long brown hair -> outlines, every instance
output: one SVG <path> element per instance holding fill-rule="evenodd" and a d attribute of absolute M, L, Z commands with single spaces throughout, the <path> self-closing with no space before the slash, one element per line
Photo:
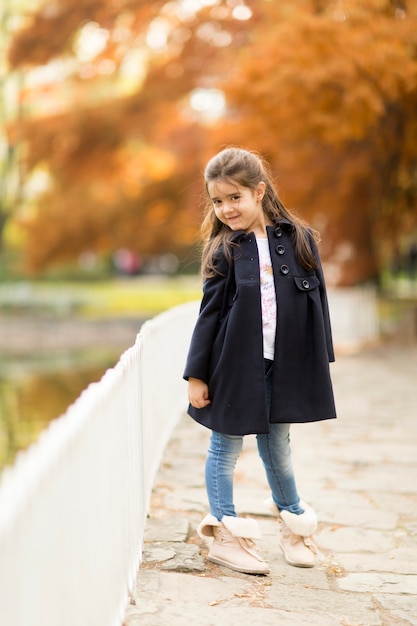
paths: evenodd
<path fill-rule="evenodd" d="M 266 215 L 274 222 L 281 218 L 288 220 L 294 226 L 294 241 L 296 254 L 302 266 L 308 269 L 317 268 L 317 261 L 311 246 L 310 239 L 311 234 L 317 243 L 320 238 L 318 232 L 310 228 L 282 204 L 275 189 L 268 166 L 257 153 L 234 147 L 223 149 L 207 163 L 204 174 L 206 189 L 209 183 L 217 180 L 236 184 L 254 190 L 261 181 L 265 182 L 266 188 L 262 201 L 262 206 Z M 232 241 L 233 231 L 216 217 L 213 205 L 207 193 L 207 200 L 204 219 L 201 228 L 201 233 L 203 246 L 202 255 L 202 274 L 204 278 L 212 277 L 215 272 L 215 258 L 216 252 L 221 246 L 224 250 L 226 257 L 230 259 L 232 255 L 232 246 L 239 245 Z"/>

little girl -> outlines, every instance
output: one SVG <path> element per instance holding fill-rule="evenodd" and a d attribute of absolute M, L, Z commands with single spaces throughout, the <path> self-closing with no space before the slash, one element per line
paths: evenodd
<path fill-rule="evenodd" d="M 239 148 L 227 148 L 209 160 L 204 173 L 208 199 L 206 215 L 202 225 L 203 242 L 202 267 L 204 290 L 199 316 L 193 334 L 184 374 L 188 381 L 189 415 L 212 431 L 205 472 L 210 512 L 200 524 L 198 530 L 201 537 L 213 537 L 208 560 L 240 572 L 256 574 L 268 574 L 268 565 L 258 554 L 253 540 L 261 536 L 256 520 L 237 517 L 233 500 L 233 474 L 245 434 L 256 434 L 258 449 L 272 494 L 268 504 L 281 522 L 280 545 L 288 564 L 308 568 L 314 565 L 317 550 L 311 537 L 317 526 L 316 515 L 310 506 L 299 498 L 293 471 L 290 447 L 290 424 L 336 418 L 329 365 L 334 358 L 325 283 L 316 244 L 317 235 L 283 206 L 278 197 L 267 169 L 258 155 Z"/>

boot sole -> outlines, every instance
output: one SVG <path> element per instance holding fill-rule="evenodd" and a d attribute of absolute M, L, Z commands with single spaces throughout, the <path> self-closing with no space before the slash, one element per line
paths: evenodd
<path fill-rule="evenodd" d="M 270 573 L 270 569 L 260 570 L 245 568 L 240 568 L 233 564 L 216 557 L 208 556 L 207 558 L 207 560 L 218 565 L 220 565 L 241 573 L 251 574 L 258 575 L 266 575 Z"/>

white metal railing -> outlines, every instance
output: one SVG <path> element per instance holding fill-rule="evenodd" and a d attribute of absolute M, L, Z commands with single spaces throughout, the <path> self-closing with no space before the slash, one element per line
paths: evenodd
<path fill-rule="evenodd" d="M 144 324 L 135 344 L 124 353 L 115 368 L 108 370 L 100 382 L 90 385 L 64 415 L 51 423 L 36 444 L 20 455 L 13 467 L 5 470 L 0 481 L 0 623 L 9 626 L 120 626 L 129 594 L 133 587 L 141 555 L 144 527 L 154 477 L 165 445 L 177 420 L 186 407 L 186 387 L 181 377 L 194 319 L 197 313 L 197 302 L 172 309 Z"/>
<path fill-rule="evenodd" d="M 328 296 L 334 342 L 337 350 L 355 350 L 378 339 L 380 334 L 379 319 L 377 307 L 377 291 L 371 284 L 357 287 L 341 288 L 328 288 Z"/>
<path fill-rule="evenodd" d="M 178 418 L 186 408 L 186 388 L 181 376 L 198 305 L 194 302 L 171 309 L 145 324 L 134 345 L 124 353 L 115 368 L 108 370 L 100 382 L 90 385 L 64 415 L 51 423 L 34 446 L 19 456 L 14 466 L 3 473 L 0 482 L 0 623 L 11 626 L 121 626 L 129 593 L 133 588 L 141 556 L 144 528 L 153 482 L 163 451 Z M 359 289 L 355 290 L 329 290 L 329 300 L 336 347 L 356 347 L 378 335 L 375 291 Z"/>

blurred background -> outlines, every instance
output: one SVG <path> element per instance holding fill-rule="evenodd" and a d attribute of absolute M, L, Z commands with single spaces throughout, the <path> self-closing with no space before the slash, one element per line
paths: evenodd
<path fill-rule="evenodd" d="M 1 0 L 0 13 L 0 468 L 12 462 L 17 450 L 24 449 L 56 417 L 132 343 L 143 321 L 171 306 L 200 297 L 198 238 L 202 212 L 204 163 L 216 152 L 230 143 L 258 151 L 270 162 L 282 200 L 322 233 L 321 250 L 328 286 L 348 288 L 367 283 L 377 288 L 382 334 L 395 334 L 406 317 L 415 339 L 417 328 L 417 0 L 171 0 Z"/>

